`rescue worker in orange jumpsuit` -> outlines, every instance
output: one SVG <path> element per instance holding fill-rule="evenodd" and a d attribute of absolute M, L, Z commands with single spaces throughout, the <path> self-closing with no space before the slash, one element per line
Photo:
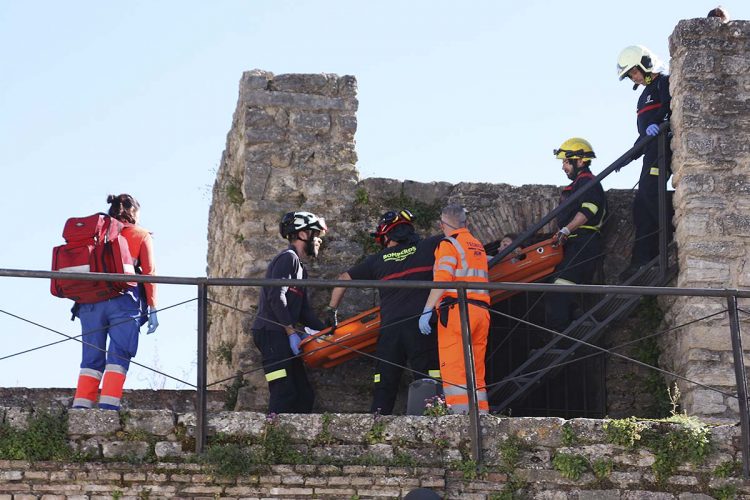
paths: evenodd
<path fill-rule="evenodd" d="M 433 289 L 430 293 L 419 321 L 420 331 L 428 336 L 431 332 L 429 321 L 433 309 L 438 303 L 438 347 L 441 373 L 446 402 L 453 413 L 464 413 L 469 411 L 469 397 L 467 384 L 457 289 Z M 439 244 L 435 252 L 435 262 L 433 270 L 433 281 L 459 281 L 487 283 L 489 274 L 484 246 L 468 231 L 465 208 L 456 204 L 450 204 L 441 211 L 440 227 L 445 237 Z M 488 309 L 490 297 L 487 289 L 467 289 L 469 329 L 474 357 L 477 399 L 480 413 L 488 413 L 489 407 L 485 384 L 485 356 L 490 322 Z"/>
<path fill-rule="evenodd" d="M 156 307 L 156 284 L 144 282 L 143 286 L 133 287 L 117 297 L 95 303 L 74 305 L 74 315 L 79 317 L 82 327 L 82 359 L 73 408 L 91 408 L 98 402 L 99 409 L 119 410 L 125 381 L 130 362 L 137 352 L 140 326 L 148 321 L 148 334 L 153 333 L 159 326 Z M 107 202 L 111 205 L 107 214 L 125 224 L 122 234 L 127 241 L 138 274 L 155 275 L 155 267 L 151 235 L 147 230 L 137 225 L 140 212 L 140 204 L 129 194 L 108 195 Z"/>

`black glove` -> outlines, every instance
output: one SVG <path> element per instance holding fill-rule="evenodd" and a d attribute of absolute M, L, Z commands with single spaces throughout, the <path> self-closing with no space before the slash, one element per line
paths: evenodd
<path fill-rule="evenodd" d="M 337 309 L 330 306 L 325 308 L 325 321 L 326 325 L 334 329 L 338 326 Z"/>

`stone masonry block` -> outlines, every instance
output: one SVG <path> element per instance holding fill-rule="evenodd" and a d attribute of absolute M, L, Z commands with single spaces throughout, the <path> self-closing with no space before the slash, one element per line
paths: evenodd
<path fill-rule="evenodd" d="M 267 128 L 276 126 L 275 114 L 261 107 L 249 106 L 245 109 L 244 118 L 244 126 L 245 130 L 253 128 Z"/>
<path fill-rule="evenodd" d="M 722 55 L 717 69 L 721 74 L 736 75 L 746 75 L 750 70 L 750 60 L 747 56 L 747 52 L 740 55 Z"/>
<path fill-rule="evenodd" d="M 712 363 L 700 363 L 696 362 L 688 365 L 685 374 L 687 378 L 697 381 L 710 386 L 725 387 L 730 387 L 734 386 L 735 382 L 734 372 L 731 366 L 726 366 L 722 369 L 718 366 Z"/>
<path fill-rule="evenodd" d="M 293 130 L 295 129 L 314 134 L 320 134 L 329 133 L 331 126 L 331 118 L 328 113 L 312 112 L 292 112 L 290 115 L 290 124 Z"/>
<path fill-rule="evenodd" d="M 102 451 L 103 457 L 109 459 L 115 458 L 124 459 L 122 458 L 131 459 L 141 459 L 145 458 L 151 448 L 147 442 L 135 441 L 114 441 L 112 442 L 106 442 L 102 444 Z"/>
<path fill-rule="evenodd" d="M 350 75 L 344 75 L 338 79 L 338 95 L 341 97 L 355 97 L 357 93 L 357 81 L 355 77 Z"/>
<path fill-rule="evenodd" d="M 69 411 L 68 418 L 69 433 L 73 435 L 87 435 L 110 434 L 122 429 L 119 412 L 108 410 L 99 410 L 95 409 L 83 410 L 76 410 L 74 409 Z"/>
<path fill-rule="evenodd" d="M 714 193 L 716 180 L 713 175 L 706 173 L 698 174 L 686 175 L 680 178 L 679 185 L 682 189 L 680 195 L 683 196 L 695 193 Z"/>
<path fill-rule="evenodd" d="M 276 106 L 293 109 L 317 111 L 334 110 L 339 111 L 356 110 L 356 101 L 351 99 L 337 98 L 319 96 L 303 94 L 295 94 L 280 92 L 270 92 L 247 89 L 241 89 L 241 98 L 246 104 L 256 106 Z"/>
<path fill-rule="evenodd" d="M 257 69 L 244 72 L 240 82 L 240 87 L 243 88 L 263 90 L 267 89 L 268 83 L 273 77 L 273 73 Z"/>
<path fill-rule="evenodd" d="M 727 407 L 724 403 L 724 396 L 717 392 L 699 388 L 695 388 L 684 395 L 684 403 L 690 414 L 699 414 L 703 415 L 720 414 L 726 411 Z"/>
<path fill-rule="evenodd" d="M 690 349 L 704 349 L 716 352 L 727 351 L 731 351 L 731 341 L 729 337 L 729 332 L 712 326 L 701 326 L 691 325 L 686 331 L 682 332 L 683 342 Z M 676 353 L 680 355 L 685 353 Z"/>
<path fill-rule="evenodd" d="M 158 436 L 165 436 L 175 431 L 175 417 L 172 411 L 168 410 L 146 410 L 130 409 L 129 416 L 125 421 L 125 429 L 127 432 L 140 431 L 147 431 Z"/>
<path fill-rule="evenodd" d="M 320 74 L 287 74 L 277 75 L 270 84 L 272 90 L 280 92 L 285 92 L 301 94 L 313 94 L 331 97 L 335 97 L 338 91 L 338 77 L 335 75 L 322 73 Z"/>
<path fill-rule="evenodd" d="M 685 141 L 686 153 L 691 156 L 697 156 L 704 157 L 712 155 L 715 153 L 715 142 L 712 137 L 702 134 L 693 133 L 686 134 Z"/>
<path fill-rule="evenodd" d="M 732 235 L 736 235 L 749 234 L 750 228 L 750 214 L 728 213 L 722 221 L 722 226 L 725 234 Z"/>
<path fill-rule="evenodd" d="M 716 57 L 709 53 L 703 53 L 695 51 L 697 52 L 686 53 L 683 62 L 683 71 L 687 73 L 698 74 L 713 74 L 716 63 Z"/>
<path fill-rule="evenodd" d="M 173 457 L 178 457 L 184 455 L 183 449 L 181 444 L 176 442 L 162 441 L 156 443 L 154 447 L 155 454 L 158 458 Z"/>
<path fill-rule="evenodd" d="M 683 273 L 684 280 L 688 283 L 702 283 L 709 284 L 713 283 L 726 284 L 730 283 L 730 268 L 729 264 L 715 261 L 688 257 L 685 261 L 687 268 Z"/>
<path fill-rule="evenodd" d="M 735 240 L 722 239 L 710 241 L 702 240 L 690 240 L 685 244 L 680 246 L 680 252 L 685 255 L 698 258 L 711 258 L 715 260 L 727 261 L 735 258 L 744 256 L 745 252 L 745 245 Z"/>

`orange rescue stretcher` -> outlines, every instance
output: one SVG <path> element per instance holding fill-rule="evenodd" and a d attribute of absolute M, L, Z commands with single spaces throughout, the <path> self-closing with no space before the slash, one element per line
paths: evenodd
<path fill-rule="evenodd" d="M 300 345 L 304 363 L 310 368 L 331 368 L 364 353 L 371 353 L 375 351 L 379 332 L 380 322 L 379 308 L 376 307 L 340 322 L 333 333 L 327 328 L 304 339 Z M 527 283 L 539 280 L 552 273 L 563 257 L 563 247 L 553 247 L 551 238 L 525 248 L 519 252 L 510 254 L 490 269 L 490 282 L 516 282 Z M 492 290 L 490 296 L 493 304 L 506 299 L 519 292 L 507 290 Z"/>

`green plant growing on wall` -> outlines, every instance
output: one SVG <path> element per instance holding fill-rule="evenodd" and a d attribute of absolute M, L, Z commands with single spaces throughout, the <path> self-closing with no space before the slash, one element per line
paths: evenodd
<path fill-rule="evenodd" d="M 509 474 L 515 471 L 520 461 L 521 454 L 523 450 L 527 449 L 525 443 L 515 434 L 511 434 L 499 445 L 499 449 L 502 461 L 501 470 Z"/>
<path fill-rule="evenodd" d="M 508 475 L 508 479 L 500 492 L 493 493 L 489 495 L 489 500 L 524 500 L 528 498 L 527 490 L 529 485 L 529 483 L 516 475 Z"/>
<path fill-rule="evenodd" d="M 597 459 L 592 462 L 591 465 L 592 470 L 596 478 L 600 481 L 607 479 L 611 475 L 613 468 L 613 462 L 611 459 L 601 458 L 602 459 Z"/>
<path fill-rule="evenodd" d="M 213 444 L 208 446 L 204 455 L 203 461 L 210 466 L 214 473 L 219 476 L 232 478 L 245 476 L 252 472 L 255 464 L 255 460 L 246 445 L 236 443 L 228 444 Z"/>
<path fill-rule="evenodd" d="M 680 425 L 668 432 L 661 432 L 649 431 L 645 437 L 648 447 L 653 451 L 655 458 L 652 468 L 656 476 L 657 481 L 662 482 L 672 475 L 679 464 L 689 462 L 701 465 L 710 452 L 710 432 L 707 426 L 694 417 L 683 415 L 674 415 L 664 421 Z"/>
<path fill-rule="evenodd" d="M 120 500 L 123 496 L 123 495 L 122 491 L 118 490 L 116 490 L 111 493 L 111 498 L 114 500 Z"/>
<path fill-rule="evenodd" d="M 738 490 L 736 486 L 732 484 L 728 484 L 720 487 L 715 488 L 711 489 L 711 493 L 714 498 L 718 500 L 732 500 L 738 498 Z"/>
<path fill-rule="evenodd" d="M 44 411 L 37 411 L 28 417 L 28 425 L 26 429 L 16 429 L 10 426 L 7 422 L 0 424 L 0 459 L 37 461 L 46 460 L 54 460 L 63 461 L 71 458 L 73 454 L 68 442 L 67 429 L 67 413 L 63 412 L 55 413 Z"/>
<path fill-rule="evenodd" d="M 373 413 L 373 423 L 371 429 L 366 433 L 365 437 L 365 441 L 369 444 L 375 444 L 384 442 L 385 422 L 379 412 Z"/>
<path fill-rule="evenodd" d="M 240 389 L 241 389 L 249 384 L 244 378 L 242 373 L 238 371 L 231 385 L 227 386 L 225 390 L 225 396 L 224 409 L 228 411 L 233 411 L 236 405 Z"/>
<path fill-rule="evenodd" d="M 578 439 L 574 430 L 569 422 L 565 422 L 561 428 L 561 439 L 562 443 L 566 446 L 571 446 L 577 443 Z"/>
<path fill-rule="evenodd" d="M 662 482 L 671 475 L 679 464 L 688 462 L 701 465 L 710 451 L 710 433 L 708 427 L 696 418 L 682 414 L 675 414 L 658 422 L 673 424 L 667 431 L 647 428 L 646 424 L 638 421 L 633 417 L 625 419 L 608 421 L 604 425 L 605 436 L 609 442 L 632 449 L 641 444 L 653 452 L 655 458 L 652 468 L 658 482 Z M 675 392 L 672 396 L 674 403 L 679 399 L 679 394 Z M 672 410 L 677 408 L 676 403 Z"/>
<path fill-rule="evenodd" d="M 622 446 L 632 450 L 641 439 L 641 434 L 646 427 L 645 423 L 637 421 L 635 417 L 628 417 L 630 418 L 610 420 L 603 424 L 606 438 L 610 443 Z"/>
<path fill-rule="evenodd" d="M 233 350 L 236 344 L 232 342 L 221 341 L 214 351 L 214 356 L 219 362 L 224 364 L 228 366 L 232 366 Z"/>
<path fill-rule="evenodd" d="M 194 450 L 196 446 L 195 438 L 189 435 L 186 427 L 184 423 L 180 422 L 175 427 L 175 435 L 177 440 L 180 444 L 183 450 Z"/>
<path fill-rule="evenodd" d="M 553 459 L 553 467 L 564 477 L 573 480 L 578 480 L 581 476 L 589 468 L 589 463 L 587 459 L 579 454 L 557 453 Z"/>
<path fill-rule="evenodd" d="M 499 449 L 502 463 L 499 469 L 508 475 L 508 479 L 502 491 L 490 497 L 500 500 L 510 500 L 526 497 L 527 482 L 518 476 L 515 472 L 520 462 L 521 453 L 529 448 L 524 441 L 515 434 L 511 434 L 499 445 Z"/>
<path fill-rule="evenodd" d="M 228 199 L 230 203 L 238 207 L 242 205 L 245 200 L 242 191 L 240 181 L 236 178 L 230 176 L 226 183 L 225 191 Z"/>
<path fill-rule="evenodd" d="M 434 446 L 439 449 L 444 449 L 448 448 L 449 444 L 449 442 L 448 438 L 444 434 L 440 434 L 434 438 L 432 442 L 433 446 Z"/>
<path fill-rule="evenodd" d="M 329 445 L 334 443 L 335 441 L 331 433 L 330 428 L 333 419 L 332 415 L 328 413 L 324 413 L 321 418 L 322 424 L 321 432 L 317 434 L 314 441 L 315 445 Z"/>
<path fill-rule="evenodd" d="M 720 464 L 714 469 L 713 474 L 715 477 L 720 478 L 738 477 L 742 471 L 742 466 L 741 462 L 734 460 L 729 460 L 731 461 L 726 461 Z"/>
<path fill-rule="evenodd" d="M 354 205 L 361 206 L 369 204 L 369 194 L 366 189 L 360 187 L 355 190 Z"/>
<path fill-rule="evenodd" d="M 441 202 L 427 203 L 421 200 L 408 197 L 402 193 L 396 197 L 388 198 L 383 201 L 383 205 L 389 207 L 394 210 L 407 209 L 413 214 L 413 223 L 416 229 L 430 233 L 436 231 L 435 223 L 439 219 L 442 206 Z"/>
<path fill-rule="evenodd" d="M 461 459 L 463 460 L 454 461 L 451 465 L 453 469 L 461 472 L 464 480 L 468 481 L 472 481 L 484 474 L 484 468 L 479 466 L 476 461 L 469 459 Z"/>
<path fill-rule="evenodd" d="M 276 414 L 269 414 L 266 419 L 262 436 L 259 444 L 262 446 L 261 456 L 259 457 L 260 463 L 267 465 L 278 464 L 293 464 L 300 463 L 303 457 L 299 452 L 292 447 L 291 438 L 289 434 L 281 424 Z"/>
<path fill-rule="evenodd" d="M 649 370 L 640 378 L 644 393 L 654 395 L 654 401 L 647 409 L 650 415 L 656 418 L 661 418 L 669 416 L 669 401 L 664 390 L 667 384 L 662 374 L 655 370 Z M 642 298 L 639 306 L 634 316 L 639 320 L 634 332 L 649 335 L 657 331 L 663 320 L 663 313 L 660 308 L 656 297 L 649 296 Z M 639 339 L 634 355 L 636 359 L 651 366 L 659 367 L 659 359 L 661 352 L 656 336 Z"/>
<path fill-rule="evenodd" d="M 394 455 L 393 459 L 389 461 L 389 465 L 395 467 L 415 467 L 419 465 L 416 459 L 410 455 L 402 451 L 397 450 Z"/>

